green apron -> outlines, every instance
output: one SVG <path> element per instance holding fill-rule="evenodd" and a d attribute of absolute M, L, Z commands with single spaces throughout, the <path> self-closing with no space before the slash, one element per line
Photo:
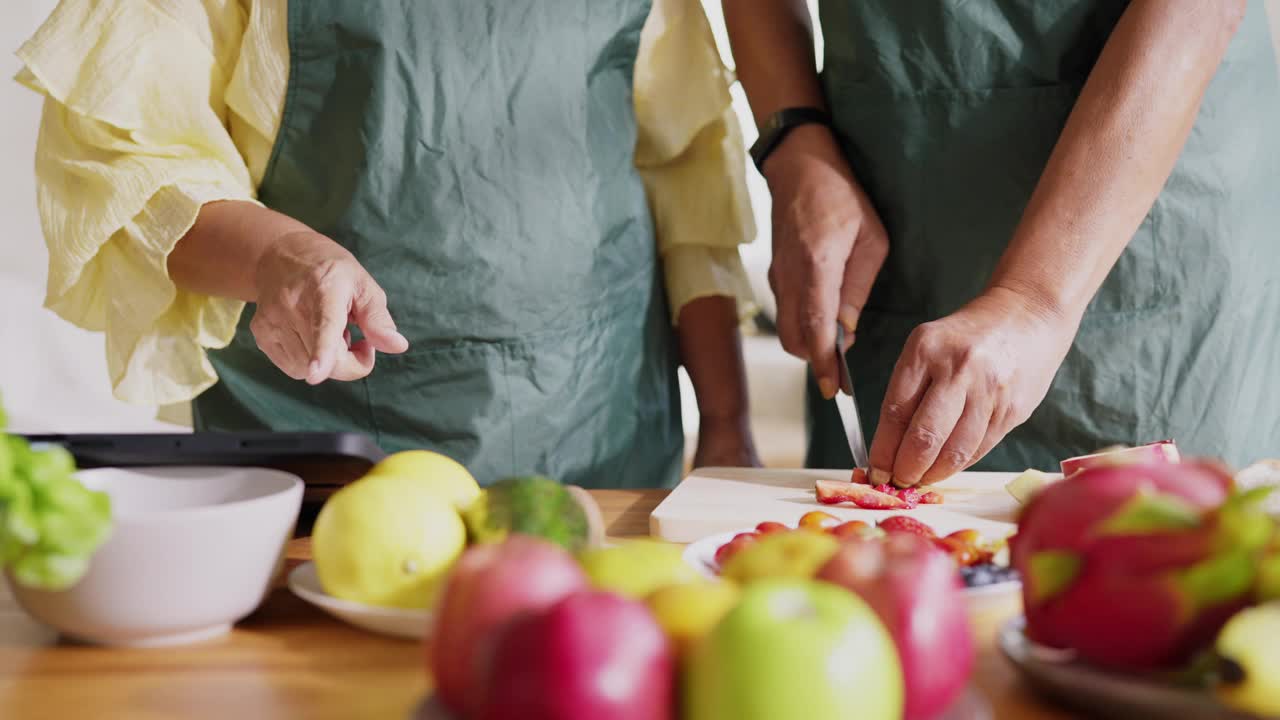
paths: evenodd
<path fill-rule="evenodd" d="M 848 359 L 867 433 L 873 434 L 892 369 L 910 332 L 923 322 L 949 315 L 981 292 L 1010 237 L 1096 59 L 1128 3 L 1114 0 L 821 0 L 821 20 L 826 43 L 823 82 L 847 158 L 879 211 L 890 235 L 890 254 L 869 299 Z M 1263 0 L 1254 1 L 1209 89 L 1187 145 L 1157 202 L 1093 300 L 1068 356 L 1038 411 L 974 468 L 990 470 L 1055 469 L 1060 459 L 1117 443 L 1133 444 L 1173 437 L 1186 453 L 1219 457 L 1237 465 L 1280 454 L 1280 108 L 1280 84 Z M 833 403 L 822 401 L 811 379 L 807 396 L 810 413 L 809 466 L 848 468 L 852 462 Z"/>
<path fill-rule="evenodd" d="M 231 346 L 210 355 L 221 380 L 194 403 L 197 428 L 215 430 L 271 429 L 366 432 L 388 452 L 411 448 L 437 449 L 465 464 L 483 485 L 507 475 L 537 472 L 588 487 L 670 486 L 678 480 L 683 455 L 675 352 L 647 198 L 634 165 L 633 69 L 649 0 L 434 0 L 430 2 L 298 0 L 289 3 L 290 78 L 280 132 L 259 196 L 266 205 L 300 220 L 350 249 L 388 294 L 390 311 L 412 347 L 404 356 L 382 355 L 366 380 L 308 385 L 287 378 L 258 350 L 249 329 L 253 308 L 247 309 Z"/>

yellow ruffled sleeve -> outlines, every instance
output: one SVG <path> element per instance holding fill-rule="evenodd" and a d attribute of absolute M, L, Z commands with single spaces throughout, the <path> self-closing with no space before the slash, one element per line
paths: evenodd
<path fill-rule="evenodd" d="M 673 318 L 677 321 L 682 306 L 697 298 L 714 295 L 735 297 L 742 317 L 755 313 L 756 303 L 737 247 L 754 239 L 756 230 L 746 183 L 746 153 L 729 90 L 732 78 L 720 59 L 708 19 L 698 0 L 655 0 L 641 37 L 635 77 L 635 101 L 639 131 L 635 164 L 643 179 L 653 214 Z"/>
<path fill-rule="evenodd" d="M 216 200 L 254 198 L 254 185 L 245 162 L 227 128 L 231 120 L 224 94 L 234 71 L 248 13 L 240 0 L 64 0 L 17 54 L 24 64 L 16 79 L 46 97 L 35 157 L 38 207 L 49 255 L 46 307 L 80 327 L 105 333 L 109 375 L 115 395 L 126 402 L 162 406 L 188 400 L 217 381 L 204 349 L 225 346 L 232 337 L 244 303 L 178 290 L 167 274 L 167 255 L 192 225 L 202 204 Z"/>

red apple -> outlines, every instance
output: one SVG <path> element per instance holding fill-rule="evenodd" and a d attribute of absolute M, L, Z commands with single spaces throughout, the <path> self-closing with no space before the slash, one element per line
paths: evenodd
<path fill-rule="evenodd" d="M 974 644 L 961 582 L 951 559 L 921 536 L 894 532 L 883 538 L 847 540 L 815 577 L 851 589 L 873 608 L 894 639 L 902 665 L 905 684 L 905 720 L 932 720 L 948 709 L 962 691 L 972 672 L 974 661 Z"/>
<path fill-rule="evenodd" d="M 1092 454 L 1070 458 L 1060 462 L 1060 466 L 1063 477 L 1068 477 L 1082 470 L 1095 467 L 1150 463 L 1180 463 L 1180 456 L 1174 440 L 1164 440 L 1136 447 L 1108 449 Z"/>
<path fill-rule="evenodd" d="M 669 640 L 647 607 L 640 602 L 609 592 L 584 591 L 572 594 L 546 609 L 524 613 L 499 629 L 487 653 L 483 696 L 473 720 L 673 720 L 675 704 L 675 658 Z"/>
<path fill-rule="evenodd" d="M 520 612 L 545 609 L 571 593 L 589 586 L 585 574 L 570 553 L 548 541 L 524 535 L 511 535 L 501 543 L 473 546 L 462 554 L 449 576 L 428 644 L 428 665 L 434 679 L 437 696 L 446 707 L 464 716 L 470 716 L 470 704 L 475 696 L 478 650 L 494 629 Z"/>

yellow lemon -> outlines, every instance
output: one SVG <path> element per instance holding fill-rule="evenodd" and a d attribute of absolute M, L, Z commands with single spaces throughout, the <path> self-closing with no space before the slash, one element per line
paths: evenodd
<path fill-rule="evenodd" d="M 444 455 L 426 450 L 411 450 L 391 454 L 371 468 L 365 477 L 405 476 L 415 478 L 446 497 L 460 510 L 464 510 L 480 496 L 481 490 L 476 480 L 463 465 Z"/>
<path fill-rule="evenodd" d="M 451 567 L 466 545 L 465 525 L 453 504 L 436 490 L 410 476 L 392 475 L 375 478 L 363 478 L 339 490 L 324 504 L 313 528 L 312 549 L 320 584 L 328 594 L 338 598 L 378 606 L 415 609 L 431 607 Z"/>
<path fill-rule="evenodd" d="M 682 546 L 655 540 L 630 540 L 617 545 L 587 549 L 578 555 L 580 562 L 595 587 L 616 592 L 633 598 L 642 599 L 662 586 L 693 581 L 701 578 L 701 574 L 684 560 Z"/>
<path fill-rule="evenodd" d="M 646 602 L 659 624 L 683 654 L 691 648 L 692 644 L 708 634 L 724 615 L 736 605 L 740 596 L 740 590 L 736 584 L 723 580 L 707 580 L 664 586 L 647 597 Z"/>

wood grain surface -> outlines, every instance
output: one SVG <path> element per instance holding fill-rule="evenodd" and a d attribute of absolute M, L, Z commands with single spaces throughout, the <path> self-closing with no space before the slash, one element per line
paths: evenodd
<path fill-rule="evenodd" d="M 353 629 L 309 606 L 281 587 L 272 593 L 262 607 L 227 637 L 198 645 L 169 649 L 127 650 L 71 645 L 27 619 L 14 605 L 5 585 L 0 584 L 0 718 L 27 720 L 204 720 L 267 720 L 303 718 L 310 720 L 405 720 L 428 717 L 421 710 L 428 688 L 419 644 L 381 637 Z M 1017 612 L 1016 602 L 973 617 L 982 645 L 974 680 L 1000 720 L 1054 720 L 1072 716 L 1049 708 L 1027 691 L 1006 661 L 992 647 L 996 626 Z M 666 495 L 666 491 L 594 491 L 612 538 L 646 536 L 651 512 Z M 309 543 L 304 539 L 291 542 L 289 569 L 309 557 Z"/>

